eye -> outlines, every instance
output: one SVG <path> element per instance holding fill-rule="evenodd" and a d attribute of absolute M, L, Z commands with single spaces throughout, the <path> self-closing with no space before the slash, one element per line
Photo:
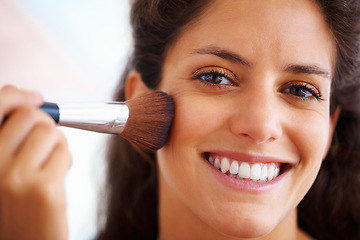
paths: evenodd
<path fill-rule="evenodd" d="M 302 99 L 307 100 L 313 99 L 324 100 L 322 97 L 321 93 L 319 92 L 317 88 L 307 83 L 292 83 L 291 85 L 284 88 L 281 92 L 284 93 L 289 94 Z"/>
<path fill-rule="evenodd" d="M 193 75 L 193 79 L 196 80 L 200 80 L 207 84 L 214 85 L 229 85 L 233 86 L 236 85 L 234 80 L 235 78 L 234 74 L 233 74 L 226 70 L 220 68 L 216 68 L 210 67 L 212 68 L 203 68 L 196 71 Z"/>

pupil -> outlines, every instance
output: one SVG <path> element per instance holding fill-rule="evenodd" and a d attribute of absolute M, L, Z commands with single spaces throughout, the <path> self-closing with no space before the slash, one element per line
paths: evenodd
<path fill-rule="evenodd" d="M 307 91 L 302 88 L 294 87 L 293 86 L 290 90 L 292 94 L 305 97 L 308 96 Z"/>
<path fill-rule="evenodd" d="M 211 83 L 220 83 L 221 81 L 221 77 L 219 78 L 220 77 L 214 74 L 208 74 L 204 76 L 204 80 L 207 81 Z"/>

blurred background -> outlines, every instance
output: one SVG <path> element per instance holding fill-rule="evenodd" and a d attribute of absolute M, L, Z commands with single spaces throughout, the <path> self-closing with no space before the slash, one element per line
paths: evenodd
<path fill-rule="evenodd" d="M 12 84 L 16 86 L 41 92 L 46 100 L 55 102 L 110 101 L 113 93 L 130 52 L 131 42 L 131 34 L 128 23 L 129 13 L 129 4 L 127 0 L 0 0 L 0 87 L 6 84 Z M 66 178 L 66 191 L 68 202 L 68 218 L 70 234 L 70 240 L 79 240 L 92 239 L 97 231 L 97 210 L 104 178 L 104 155 L 106 151 L 106 143 L 107 135 L 79 130 L 60 128 L 66 136 L 73 159 L 73 164 Z"/>

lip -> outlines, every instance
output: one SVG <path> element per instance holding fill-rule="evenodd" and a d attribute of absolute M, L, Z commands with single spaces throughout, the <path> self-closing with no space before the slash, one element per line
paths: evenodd
<path fill-rule="evenodd" d="M 211 174 L 215 176 L 216 179 L 224 185 L 234 190 L 252 193 L 259 193 L 263 192 L 268 191 L 275 188 L 279 185 L 284 181 L 291 171 L 294 165 L 291 161 L 278 158 L 265 156 L 244 154 L 244 153 L 228 151 L 211 150 L 203 152 L 202 157 L 206 162 L 206 166 L 208 167 Z M 286 165 L 285 169 L 281 172 L 279 176 L 270 181 L 262 182 L 258 182 L 250 180 L 240 179 L 236 179 L 229 176 L 221 172 L 208 162 L 206 155 L 210 154 L 216 155 L 239 161 L 239 162 L 258 163 L 278 163 L 284 165 Z"/>

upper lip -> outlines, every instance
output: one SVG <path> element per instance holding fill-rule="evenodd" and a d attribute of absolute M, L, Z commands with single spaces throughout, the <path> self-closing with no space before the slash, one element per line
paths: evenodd
<path fill-rule="evenodd" d="M 249 154 L 233 151 L 215 150 L 211 150 L 209 151 L 205 151 L 206 154 L 214 155 L 224 157 L 241 162 L 256 163 L 277 163 L 294 165 L 294 162 L 288 159 L 280 158 L 278 157 L 268 156 L 261 154 Z"/>

